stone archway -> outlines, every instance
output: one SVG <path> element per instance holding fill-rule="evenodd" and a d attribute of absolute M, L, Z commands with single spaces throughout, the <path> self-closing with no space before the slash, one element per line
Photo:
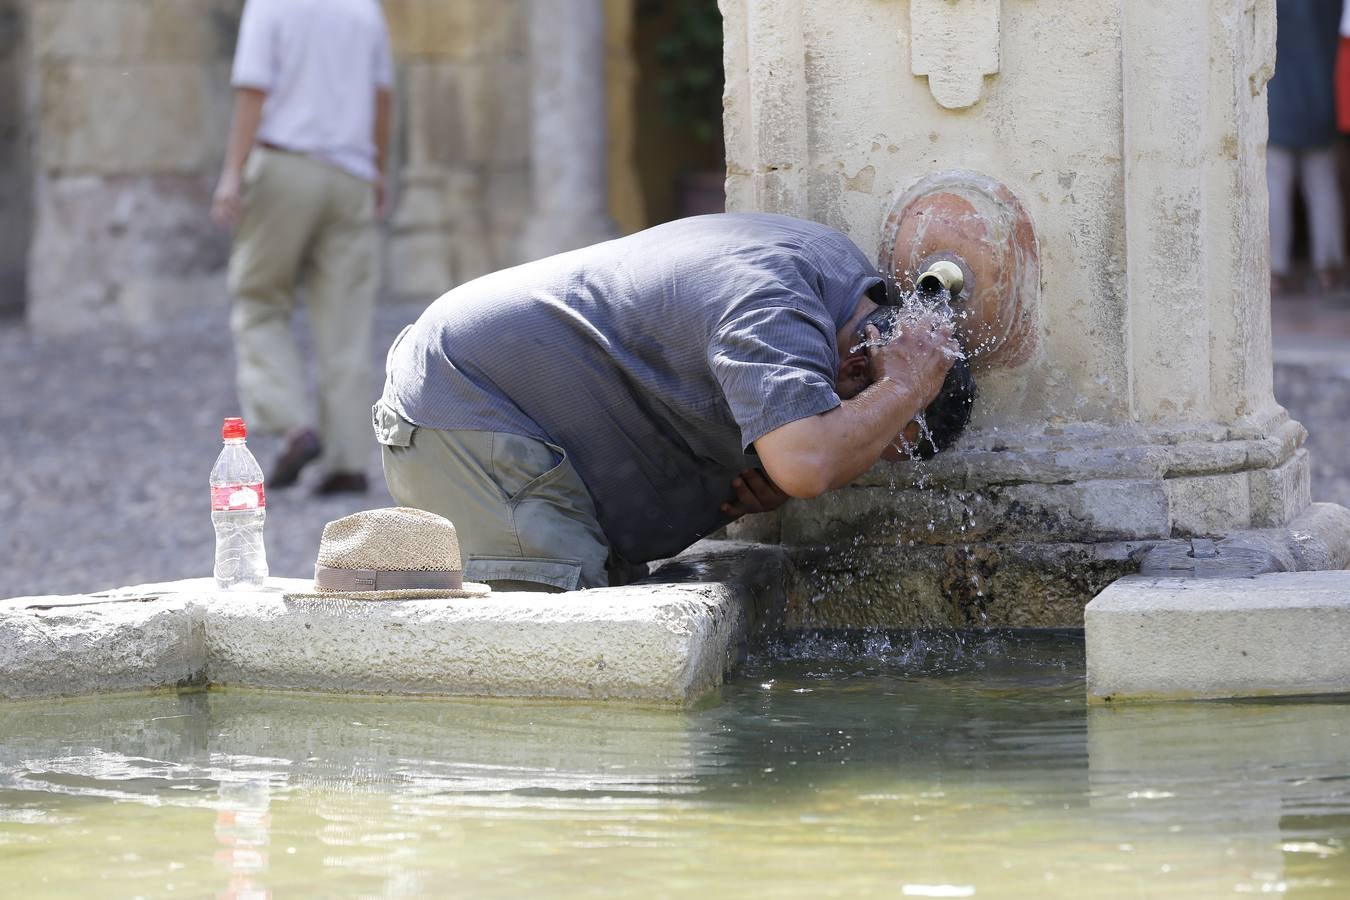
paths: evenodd
<path fill-rule="evenodd" d="M 27 23 L 23 0 L 0 0 L 0 318 L 21 316 L 25 303 L 27 254 L 31 224 L 30 173 L 26 117 Z"/>

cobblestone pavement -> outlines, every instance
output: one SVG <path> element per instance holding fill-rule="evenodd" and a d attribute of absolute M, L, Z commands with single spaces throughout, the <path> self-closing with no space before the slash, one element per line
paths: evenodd
<path fill-rule="evenodd" d="M 207 507 L 207 476 L 220 447 L 219 428 L 222 417 L 236 414 L 231 345 L 221 317 L 214 316 L 150 337 L 107 334 L 39 339 L 15 323 L 0 324 L 0 423 L 0 598 L 31 594 L 84 592 L 124 585 L 210 575 L 214 538 Z M 1276 395 L 1311 431 L 1314 499 L 1350 503 L 1350 306 L 1342 317 L 1311 316 L 1308 327 L 1277 327 Z M 268 492 L 267 551 L 272 574 L 309 578 L 324 523 L 359 509 L 391 504 L 380 472 L 378 451 L 373 444 L 368 468 L 372 493 L 319 499 L 309 494 L 317 473 L 308 471 L 298 487 Z M 417 308 L 385 305 L 379 313 L 371 389 L 372 400 L 378 393 L 383 351 L 400 328 L 418 314 Z M 249 443 L 266 471 L 279 446 L 275 438 L 251 436 Z"/>
<path fill-rule="evenodd" d="M 211 575 L 215 540 L 208 507 L 208 475 L 219 451 L 221 418 L 239 414 L 233 383 L 233 353 L 223 316 L 211 316 L 150 337 L 108 333 L 56 338 L 36 337 L 12 321 L 0 326 L 0 423 L 0 598 L 33 594 L 84 592 L 124 585 Z M 268 492 L 267 555 L 272 575 L 311 577 L 321 531 L 325 522 L 360 509 L 391 504 L 380 469 L 378 449 L 373 441 L 367 469 L 372 492 L 319 499 L 309 493 L 320 473 L 308 469 L 296 487 Z M 370 396 L 378 397 L 384 350 L 401 327 L 417 315 L 419 308 L 384 306 L 379 311 Z M 280 446 L 277 438 L 250 434 L 249 445 L 266 472 Z"/>
<path fill-rule="evenodd" d="M 1350 291 L 1327 295 L 1278 297 L 1274 299 L 1272 321 L 1275 349 L 1275 397 L 1310 431 L 1306 445 L 1312 457 L 1312 499 L 1350 506 Z"/>
<path fill-rule="evenodd" d="M 1334 355 L 1316 357 L 1310 353 L 1298 362 L 1288 362 L 1286 354 L 1282 352 L 1275 368 L 1275 391 L 1277 399 L 1308 429 L 1309 435 L 1305 446 L 1311 454 L 1312 500 L 1320 502 L 1331 502 L 1350 507 L 1350 341 L 1335 350 Z"/>

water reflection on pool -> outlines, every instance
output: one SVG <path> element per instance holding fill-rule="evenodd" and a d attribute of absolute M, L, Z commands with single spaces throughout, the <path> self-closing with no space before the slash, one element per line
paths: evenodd
<path fill-rule="evenodd" d="M 1350 896 L 1350 704 L 1341 702 L 1209 703 L 1090 709 L 1084 703 L 1081 637 L 1065 634 L 817 640 L 756 658 L 713 702 L 691 712 L 577 704 L 386 699 L 219 692 L 0 706 L 0 894 L 7 896 L 529 896 L 776 896 L 1205 897 L 1258 892 L 1327 898 Z"/>

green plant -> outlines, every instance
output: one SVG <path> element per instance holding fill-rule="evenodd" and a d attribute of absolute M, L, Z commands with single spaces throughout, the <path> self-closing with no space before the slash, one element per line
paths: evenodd
<path fill-rule="evenodd" d="M 687 128 L 692 137 L 701 142 L 711 142 L 721 135 L 722 96 L 724 79 L 722 51 L 723 42 L 722 19 L 715 0 L 639 0 L 639 15 L 660 16 L 669 28 L 654 47 L 657 69 L 655 82 L 657 94 L 662 98 L 665 117 L 674 127 Z"/>

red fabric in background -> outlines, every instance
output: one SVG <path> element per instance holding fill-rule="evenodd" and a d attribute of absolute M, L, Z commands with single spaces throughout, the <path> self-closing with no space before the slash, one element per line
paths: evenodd
<path fill-rule="evenodd" d="M 1339 130 L 1343 133 L 1350 133 L 1350 37 L 1342 37 L 1338 49 L 1335 72 L 1335 88 L 1337 123 Z"/>

